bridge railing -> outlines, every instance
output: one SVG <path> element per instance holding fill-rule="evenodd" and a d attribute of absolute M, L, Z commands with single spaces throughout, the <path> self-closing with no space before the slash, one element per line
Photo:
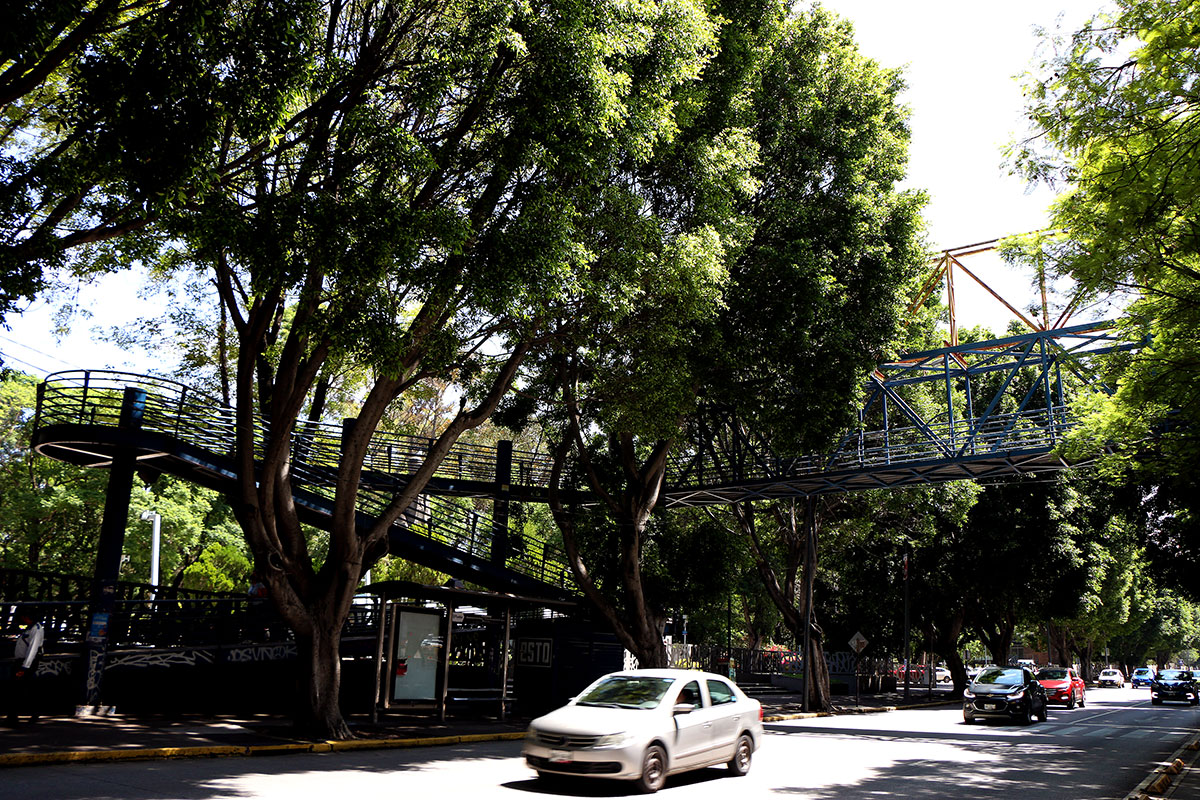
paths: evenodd
<path fill-rule="evenodd" d="M 756 453 L 754 458 L 744 458 L 733 471 L 711 459 L 693 454 L 672 460 L 666 481 L 668 485 L 718 485 L 732 481 L 781 480 L 849 470 L 866 471 L 898 464 L 915 464 L 1015 452 L 1047 449 L 1056 446 L 1074 422 L 1068 407 L 1059 405 L 1015 413 L 994 415 L 985 420 L 962 419 L 949 423 L 943 421 L 924 425 L 892 426 L 886 429 L 857 431 L 846 436 L 833 452 L 802 457 L 779 457 L 769 454 Z"/>
<path fill-rule="evenodd" d="M 38 409 L 39 425 L 70 423 L 116 426 L 120 417 L 123 390 L 127 387 L 142 388 L 146 393 L 142 429 L 167 434 L 226 457 L 233 454 L 237 426 L 234 411 L 219 400 L 173 380 L 109 370 L 82 370 L 54 373 L 43 381 Z M 433 439 L 396 433 L 380 432 L 372 438 L 364 468 L 394 474 L 410 474 L 426 459 Z M 342 429 L 338 424 L 298 421 L 293 436 L 293 453 L 299 462 L 318 468 L 336 468 L 340 454 Z M 467 442 L 457 442 L 434 474 L 441 478 L 490 482 L 496 481 L 496 448 Z M 519 475 L 526 485 L 542 485 L 549 476 L 551 461 L 547 455 L 515 449 L 513 456 L 514 482 Z M 256 443 L 265 442 L 265 424 L 256 418 Z"/>
<path fill-rule="evenodd" d="M 234 412 L 214 398 L 172 380 L 105 370 L 55 373 L 41 385 L 37 414 L 39 426 L 67 423 L 116 427 L 120 420 L 124 391 L 128 386 L 146 391 L 140 429 L 167 435 L 220 456 L 233 458 L 237 427 Z M 415 533 L 481 559 L 490 560 L 497 529 L 491 514 L 472 508 L 468 502 L 423 494 L 400 520 Z M 360 487 L 357 510 L 375 518 L 390 504 L 394 492 L 405 480 L 395 469 L 415 470 L 427 456 L 431 439 L 384 432 L 373 437 L 365 467 L 386 474 L 385 486 L 364 483 Z M 332 501 L 341 448 L 342 427 L 330 424 L 300 422 L 293 435 L 291 471 L 294 484 Z M 552 544 L 543 545 L 537 554 L 528 551 L 516 537 L 517 546 L 503 558 L 505 567 L 559 588 L 571 585 L 563 551 Z M 489 482 L 496 479 L 496 449 L 469 443 L 458 443 L 435 474 L 443 478 Z M 514 452 L 514 472 L 526 478 L 550 474 L 548 456 Z M 260 419 L 256 424 L 255 443 L 260 449 L 267 431 Z"/>

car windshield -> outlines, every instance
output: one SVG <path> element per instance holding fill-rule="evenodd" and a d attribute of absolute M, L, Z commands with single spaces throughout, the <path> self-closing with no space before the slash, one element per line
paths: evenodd
<path fill-rule="evenodd" d="M 1135 675 L 1146 675 L 1150 674 L 1150 670 L 1147 668 L 1139 668 L 1135 670 Z"/>
<path fill-rule="evenodd" d="M 1063 668 L 1046 668 L 1039 671 L 1036 675 L 1037 680 L 1065 680 L 1068 676 L 1067 670 Z"/>
<path fill-rule="evenodd" d="M 990 669 L 981 673 L 976 679 L 976 683 L 981 684 L 989 684 L 1011 686 L 1019 685 L 1024 682 L 1023 671 L 1019 669 Z"/>
<path fill-rule="evenodd" d="M 600 706 L 624 708 L 648 709 L 657 707 L 674 682 L 673 678 L 630 676 L 613 676 L 596 685 L 579 697 L 576 704 L 586 706 Z"/>
<path fill-rule="evenodd" d="M 1188 670 L 1163 670 L 1159 675 L 1159 680 L 1170 681 L 1192 680 L 1192 672 Z"/>

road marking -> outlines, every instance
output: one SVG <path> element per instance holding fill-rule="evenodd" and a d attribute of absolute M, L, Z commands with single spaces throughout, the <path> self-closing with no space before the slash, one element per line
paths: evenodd
<path fill-rule="evenodd" d="M 1116 732 L 1118 728 L 1110 726 L 1090 726 L 1088 730 L 1081 734 L 1081 736 L 1095 738 L 1106 737 Z"/>
<path fill-rule="evenodd" d="M 1156 730 L 1150 729 L 1139 729 L 1130 731 L 1125 734 L 1125 737 L 1132 738 L 1144 738 L 1158 732 Z"/>

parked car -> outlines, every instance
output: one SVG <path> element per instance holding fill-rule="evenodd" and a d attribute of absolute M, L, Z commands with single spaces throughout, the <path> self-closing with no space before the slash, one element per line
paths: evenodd
<path fill-rule="evenodd" d="M 950 671 L 947 667 L 936 667 L 935 676 L 938 683 L 947 683 L 952 682 L 953 679 Z"/>
<path fill-rule="evenodd" d="M 1047 720 L 1047 697 L 1045 689 L 1029 670 L 1022 668 L 1007 668 L 991 668 L 984 671 L 968 686 L 963 695 L 964 702 L 963 711 L 965 723 L 970 724 L 977 719 L 990 718 L 1012 719 L 1029 725 L 1035 716 L 1041 721 Z"/>
<path fill-rule="evenodd" d="M 724 763 L 733 775 L 746 775 L 763 734 L 761 705 L 724 676 L 692 670 L 655 669 L 623 671 L 601 677 L 563 707 L 531 721 L 521 751 L 527 763 L 542 777 L 563 775 L 631 779 L 642 792 L 657 792 L 670 774 Z"/>
<path fill-rule="evenodd" d="M 1155 673 L 1153 669 L 1146 667 L 1136 668 L 1132 674 L 1131 679 L 1131 684 L 1134 689 L 1140 686 L 1145 686 L 1149 687 L 1152 683 L 1155 677 Z"/>
<path fill-rule="evenodd" d="M 1123 688 L 1124 684 L 1124 677 L 1122 672 L 1115 668 L 1105 668 L 1099 674 L 1097 684 L 1099 687 L 1112 686 L 1118 688 Z"/>
<path fill-rule="evenodd" d="M 1165 669 L 1158 673 L 1150 685 L 1152 705 L 1160 705 L 1167 700 L 1188 702 L 1194 705 L 1200 705 L 1200 695 L 1198 691 L 1195 673 L 1189 670 Z"/>
<path fill-rule="evenodd" d="M 1038 681 L 1046 689 L 1047 703 L 1062 703 L 1068 708 L 1083 707 L 1085 703 L 1085 697 L 1086 689 L 1085 684 L 1073 668 L 1053 667 L 1047 667 L 1038 671 L 1035 676 Z"/>

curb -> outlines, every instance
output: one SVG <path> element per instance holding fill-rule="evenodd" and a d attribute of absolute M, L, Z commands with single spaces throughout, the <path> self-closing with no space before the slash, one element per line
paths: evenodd
<path fill-rule="evenodd" d="M 436 737 L 428 737 L 285 743 L 265 745 L 174 747 L 32 753 L 18 753 L 0 754 L 0 768 L 68 763 L 149 760 L 235 756 L 270 756 L 294 753 L 322 753 L 361 750 L 420 747 L 491 741 L 516 740 L 524 738 L 524 732 L 516 731 L 490 734 L 466 734 Z"/>
<path fill-rule="evenodd" d="M 1125 800 L 1150 800 L 1154 797 L 1162 797 L 1171 789 L 1176 776 L 1189 770 L 1200 755 L 1200 739 L 1195 739 L 1186 743 L 1179 748 L 1152 772 L 1131 792 L 1126 796 Z"/>

